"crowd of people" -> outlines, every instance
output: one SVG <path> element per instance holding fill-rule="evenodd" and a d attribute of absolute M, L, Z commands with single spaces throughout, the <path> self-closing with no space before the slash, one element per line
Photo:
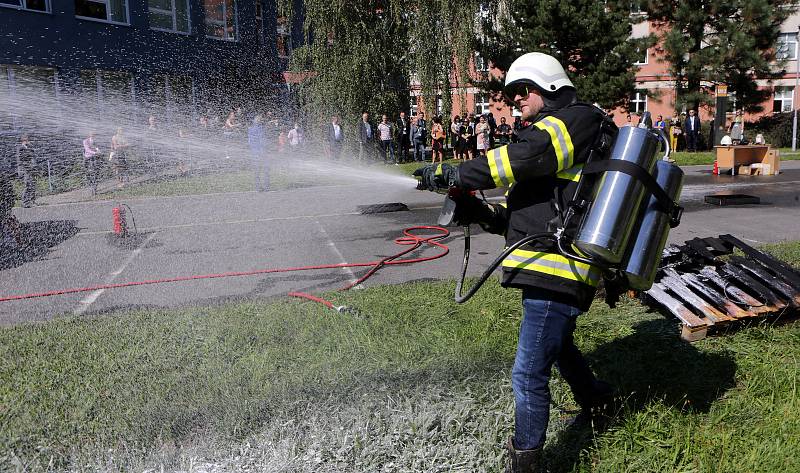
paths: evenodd
<path fill-rule="evenodd" d="M 377 124 L 372 120 L 369 112 L 364 112 L 360 121 L 353 126 L 352 132 L 357 148 L 358 160 L 380 162 L 396 165 L 407 162 L 425 162 L 428 158 L 427 150 L 430 149 L 431 163 L 442 162 L 446 154 L 457 160 L 470 160 L 479 155 L 485 156 L 488 150 L 516 141 L 518 132 L 523 125 L 517 116 L 513 124 L 508 124 L 504 116 L 498 124 L 491 112 L 483 114 L 454 115 L 447 124 L 442 116 L 435 116 L 428 122 L 424 111 L 419 111 L 412 117 L 408 117 L 406 112 L 400 112 L 396 119 L 384 113 Z M 340 159 L 348 134 L 338 116 L 334 115 L 325 129 L 327 157 L 334 160 Z"/>

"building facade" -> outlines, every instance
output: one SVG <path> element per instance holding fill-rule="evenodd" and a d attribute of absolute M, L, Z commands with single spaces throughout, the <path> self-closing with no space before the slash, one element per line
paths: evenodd
<path fill-rule="evenodd" d="M 292 45 L 302 41 L 302 20 L 298 14 L 294 25 L 289 25 L 278 16 L 276 1 L 270 0 L 0 0 L 0 94 L 11 94 L 25 86 L 34 87 L 57 98 L 63 94 L 78 94 L 99 104 L 111 96 L 142 104 L 142 108 L 178 106 L 195 116 L 210 108 L 221 110 L 232 107 L 280 100 L 286 89 L 283 79 Z M 15 127 L 13 112 L 0 113 L 0 127 Z M 302 8 L 302 0 L 294 0 L 295 8 Z"/>

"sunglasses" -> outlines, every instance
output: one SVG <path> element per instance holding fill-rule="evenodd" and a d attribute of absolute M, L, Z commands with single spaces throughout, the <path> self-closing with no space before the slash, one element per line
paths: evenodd
<path fill-rule="evenodd" d="M 526 98 L 534 90 L 531 85 L 519 83 L 521 84 L 514 84 L 507 86 L 504 90 L 504 95 L 509 101 L 513 102 L 516 96 L 520 96 Z"/>

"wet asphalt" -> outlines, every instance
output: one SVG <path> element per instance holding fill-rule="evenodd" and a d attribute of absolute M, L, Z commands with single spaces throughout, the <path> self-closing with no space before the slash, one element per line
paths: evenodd
<path fill-rule="evenodd" d="M 128 199 L 139 235 L 123 243 L 111 237 L 113 201 L 57 204 L 13 210 L 24 227 L 42 235 L 25 255 L 0 270 L 0 297 L 129 282 L 266 269 L 373 261 L 405 249 L 393 241 L 408 227 L 434 224 L 443 198 L 439 195 L 384 183 L 343 186 L 326 186 L 259 193 L 249 192 L 188 196 Z M 0 325 L 47 320 L 67 314 L 95 314 L 136 307 L 189 307 L 199 311 L 204 307 L 229 301 L 283 297 L 290 291 L 318 292 L 340 288 L 365 272 L 364 268 L 334 269 L 209 279 L 102 290 L 0 303 Z M 686 208 L 682 225 L 670 232 L 670 242 L 730 233 L 752 244 L 800 239 L 800 161 L 785 161 L 779 176 L 713 176 L 709 166 L 687 167 L 681 202 Z M 414 281 L 453 278 L 459 274 L 463 248 L 462 231 L 456 227 L 444 242 L 451 248 L 448 256 L 423 263 L 385 267 L 363 285 L 370 287 Z M 478 275 L 503 247 L 502 238 L 475 230 L 469 274 Z M 723 192 L 745 194 L 761 198 L 758 205 L 719 207 L 704 203 L 704 195 Z M 361 215 L 358 206 L 402 201 L 409 211 Z M 431 256 L 442 250 L 428 247 L 410 256 Z"/>

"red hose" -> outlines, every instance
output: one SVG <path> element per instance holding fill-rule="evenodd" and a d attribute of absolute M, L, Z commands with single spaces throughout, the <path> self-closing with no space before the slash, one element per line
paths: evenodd
<path fill-rule="evenodd" d="M 165 283 L 217 278 L 247 276 L 262 274 L 323 269 L 372 266 L 366 274 L 353 283 L 339 289 L 344 291 L 363 282 L 385 265 L 408 264 L 422 262 L 440 258 L 449 253 L 449 248 L 437 241 L 448 237 L 450 232 L 446 229 L 436 226 L 416 226 L 403 229 L 404 236 L 393 240 L 397 245 L 407 245 L 411 247 L 396 254 L 377 261 L 358 263 L 345 263 L 283 268 L 272 268 L 248 271 L 197 275 L 109 284 L 78 288 L 71 288 L 55 290 L 45 292 L 6 296 L 0 297 L 0 302 L 5 302 L 100 290 Z M 430 257 L 403 259 L 397 259 L 420 247 L 423 243 L 438 247 L 444 251 Z M 323 299 L 300 292 L 291 292 L 290 296 L 307 298 L 324 304 L 329 307 L 333 308 L 333 304 Z M 423 237 L 413 234 L 417 230 L 431 230 L 439 233 L 427 237 Z"/>

